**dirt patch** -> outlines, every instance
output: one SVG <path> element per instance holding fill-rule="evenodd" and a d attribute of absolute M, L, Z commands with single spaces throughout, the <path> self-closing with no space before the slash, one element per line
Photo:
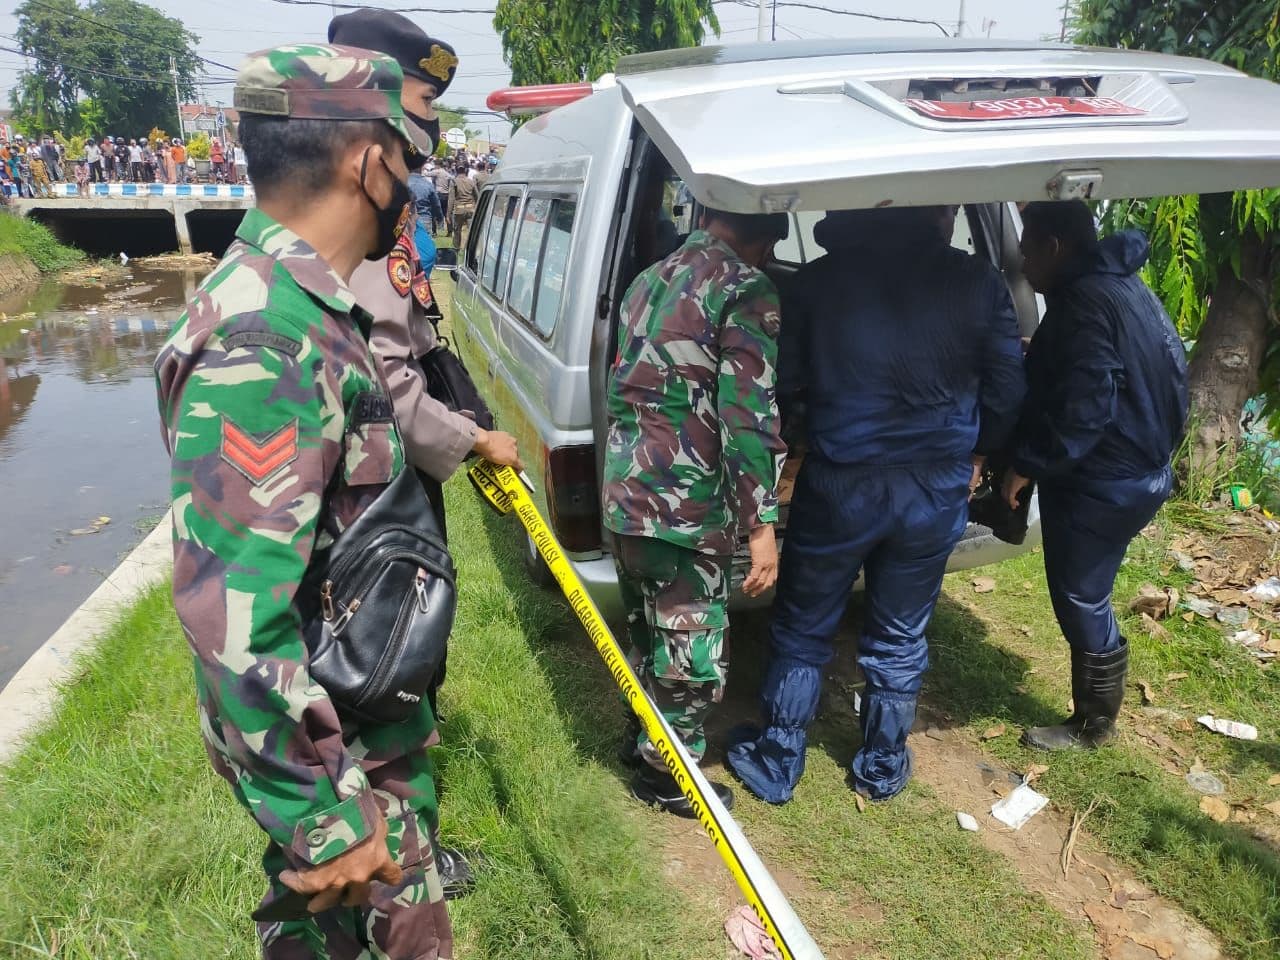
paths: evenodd
<path fill-rule="evenodd" d="M 1071 829 L 1073 812 L 1051 805 L 1016 832 L 991 817 L 990 806 L 1013 787 L 1019 775 L 981 752 L 956 730 L 944 729 L 945 718 L 922 713 L 921 722 L 909 741 L 916 758 L 915 776 L 937 793 L 941 802 L 972 815 L 980 823 L 979 841 L 1005 856 L 1028 890 L 1041 894 L 1066 916 L 1092 924 L 1101 954 L 1107 960 L 1217 960 L 1223 956 L 1215 937 L 1171 902 L 1156 895 L 1127 868 L 1109 857 L 1084 829 L 1079 832 L 1069 872 L 1064 875 L 1061 857 Z"/>
<path fill-rule="evenodd" d="M 723 919 L 745 901 L 722 859 L 697 823 L 654 813 L 653 817 L 661 837 L 664 876 L 678 889 L 697 889 L 712 900 L 717 916 Z M 786 898 L 801 916 L 816 917 L 839 914 L 876 923 L 885 922 L 883 914 L 876 905 L 851 901 L 834 893 L 823 891 L 775 858 L 766 862 L 769 872 Z M 875 960 L 879 955 L 871 945 L 854 943 L 831 946 L 824 953 L 828 960 Z M 707 774 L 715 780 L 729 782 L 727 772 L 717 764 L 704 764 Z M 726 938 L 725 942 L 726 958 L 742 957 Z"/>
<path fill-rule="evenodd" d="M 0 258 L 0 297 L 10 294 L 22 287 L 33 284 L 40 279 L 40 272 L 31 261 L 25 257 L 17 254 L 2 254 Z"/>

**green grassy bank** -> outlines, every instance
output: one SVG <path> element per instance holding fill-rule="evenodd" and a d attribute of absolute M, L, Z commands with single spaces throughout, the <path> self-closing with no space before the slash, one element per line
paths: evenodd
<path fill-rule="evenodd" d="M 82 261 L 86 257 L 82 251 L 59 243 L 49 229 L 39 223 L 23 217 L 0 212 L 0 256 L 13 255 L 29 260 L 43 274 L 53 273 Z"/>

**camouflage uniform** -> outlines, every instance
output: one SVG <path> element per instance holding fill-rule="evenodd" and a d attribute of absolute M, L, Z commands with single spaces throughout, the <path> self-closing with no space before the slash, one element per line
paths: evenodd
<path fill-rule="evenodd" d="M 160 412 L 172 461 L 175 606 L 193 652 L 201 728 L 211 762 L 270 839 L 263 862 L 271 884 L 264 904 L 285 894 L 279 871 L 327 862 L 373 834 L 379 812 L 387 820 L 389 850 L 405 874 L 399 888 L 375 883 L 370 906 L 332 909 L 309 919 L 258 924 L 265 957 L 273 958 L 446 958 L 452 956 L 452 934 L 432 853 L 437 808 L 428 746 L 435 740 L 435 721 L 425 701 L 418 716 L 396 726 L 360 723 L 339 715 L 324 689 L 311 680 L 295 595 L 312 556 L 354 521 L 406 464 L 403 447 L 367 338 L 371 321 L 341 278 L 306 242 L 258 209 L 248 211 L 224 260 L 204 281 L 156 360 Z M 250 72 L 267 104 L 273 84 L 306 73 L 303 82 L 324 83 L 323 93 L 386 91 L 385 114 L 398 126 L 400 72 L 392 60 L 342 48 L 292 47 L 255 55 L 241 68 L 241 84 Z M 291 89 L 292 106 L 362 117 L 368 101 L 308 100 Z"/>
<path fill-rule="evenodd" d="M 642 273 L 629 289 L 622 309 L 620 343 L 608 391 L 610 424 L 603 494 L 606 527 L 618 534 L 615 555 L 624 602 L 627 606 L 633 658 L 649 693 L 696 759 L 705 751 L 704 721 L 712 704 L 721 700 L 727 667 L 727 605 L 732 557 L 740 535 L 778 519 L 777 486 L 784 451 L 775 399 L 775 363 L 779 318 L 778 297 L 770 280 L 709 233 L 696 230 L 676 253 Z M 652 765 L 662 764 L 641 733 L 641 752 Z"/>

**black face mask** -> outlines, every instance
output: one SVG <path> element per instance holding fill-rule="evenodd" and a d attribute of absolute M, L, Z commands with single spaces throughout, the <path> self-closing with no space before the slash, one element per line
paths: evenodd
<path fill-rule="evenodd" d="M 375 261 L 386 257 L 394 247 L 404 228 L 412 195 L 407 185 L 398 179 L 383 159 L 379 158 L 380 162 L 387 171 L 392 183 L 392 195 L 390 203 L 385 207 L 379 207 L 369 193 L 365 182 L 368 158 L 368 147 L 362 162 L 360 182 L 366 196 L 374 207 L 376 218 L 376 247 L 365 255 L 367 260 Z"/>
<path fill-rule="evenodd" d="M 433 153 L 440 142 L 440 121 L 438 117 L 430 120 L 412 113 L 406 112 L 406 117 L 414 124 L 425 132 L 430 139 L 431 149 L 424 152 L 428 154 Z"/>

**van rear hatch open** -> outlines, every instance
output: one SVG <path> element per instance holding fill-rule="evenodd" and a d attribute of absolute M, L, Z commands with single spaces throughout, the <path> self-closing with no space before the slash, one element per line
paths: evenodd
<path fill-rule="evenodd" d="M 622 58 L 616 80 L 639 122 L 701 202 L 740 213 L 966 202 L 1150 196 L 1280 186 L 1280 86 L 1207 61 L 1122 50 L 994 43 L 834 41 L 698 48 Z"/>

